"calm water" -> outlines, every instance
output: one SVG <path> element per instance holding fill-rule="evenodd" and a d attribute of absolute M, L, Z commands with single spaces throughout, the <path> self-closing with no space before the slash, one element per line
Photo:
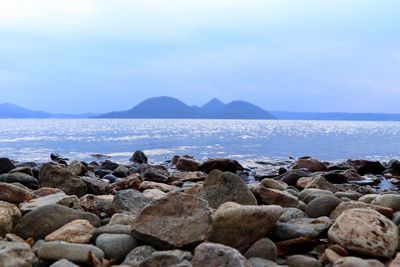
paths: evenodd
<path fill-rule="evenodd" d="M 400 157 L 400 122 L 289 121 L 210 120 L 0 120 L 0 156 L 6 156 L 18 161 L 47 161 L 51 152 L 57 152 L 66 157 L 87 160 L 93 160 L 90 155 L 96 153 L 108 154 L 116 161 L 126 162 L 134 150 L 144 150 L 152 162 L 157 162 L 169 159 L 175 154 L 190 154 L 199 159 L 210 157 L 228 157 L 240 160 L 271 160 L 308 155 L 327 160 L 335 160 L 353 158 L 364 158 L 385 160 Z"/>

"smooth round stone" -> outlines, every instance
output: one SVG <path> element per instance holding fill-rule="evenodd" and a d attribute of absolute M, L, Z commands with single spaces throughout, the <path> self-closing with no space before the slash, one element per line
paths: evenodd
<path fill-rule="evenodd" d="M 272 179 L 268 178 L 266 178 L 262 180 L 261 183 L 263 186 L 269 188 L 283 191 L 284 190 L 288 188 L 288 185 L 286 183 Z"/>
<path fill-rule="evenodd" d="M 299 195 L 299 199 L 305 202 L 306 204 L 310 202 L 314 199 L 320 196 L 325 195 L 334 195 L 331 191 L 319 189 L 313 188 L 309 188 L 301 191 Z"/>
<path fill-rule="evenodd" d="M 66 259 L 75 262 L 84 263 L 88 263 L 88 255 L 90 251 L 98 258 L 104 258 L 104 253 L 101 249 L 97 247 L 92 245 L 80 244 L 75 244 L 56 241 L 58 242 L 47 242 L 40 246 L 38 253 L 39 258 L 47 260 L 55 260 Z"/>
<path fill-rule="evenodd" d="M 119 262 L 123 260 L 130 251 L 134 249 L 138 245 L 136 240 L 130 235 L 124 234 L 102 234 L 97 237 L 96 242 L 96 246 L 100 248 L 104 252 L 107 259 L 113 259 Z"/>
<path fill-rule="evenodd" d="M 28 243 L 22 242 L 14 242 L 0 241 L 0 266 L 9 267 L 26 267 L 31 266 L 35 256 L 32 250 Z"/>
<path fill-rule="evenodd" d="M 269 260 L 274 261 L 276 261 L 278 253 L 278 251 L 276 245 L 270 239 L 266 238 L 262 238 L 252 245 L 244 254 L 244 256 L 248 259 L 255 257 L 256 258 L 260 258 Z"/>
<path fill-rule="evenodd" d="M 253 267 L 277 267 L 280 265 L 278 265 L 274 262 L 269 260 L 255 257 L 253 257 L 248 260 L 252 266 Z"/>
<path fill-rule="evenodd" d="M 52 267 L 79 267 L 79 266 L 65 259 L 61 260 L 60 260 L 56 262 L 49 266 Z"/>
<path fill-rule="evenodd" d="M 323 216 L 328 216 L 331 212 L 332 210 L 336 208 L 336 206 L 340 204 L 341 200 L 336 197 L 331 195 L 324 195 L 326 196 L 321 196 L 314 199 L 308 203 L 305 209 L 306 214 L 311 218 L 315 218 Z"/>
<path fill-rule="evenodd" d="M 361 196 L 358 200 L 358 201 L 363 202 L 369 204 L 371 204 L 374 199 L 378 196 L 380 195 L 377 194 L 368 194 Z"/>
<path fill-rule="evenodd" d="M 280 222 L 287 222 L 293 219 L 302 218 L 304 218 L 308 216 L 301 210 L 297 208 L 284 208 L 283 212 L 279 219 Z"/>
<path fill-rule="evenodd" d="M 107 180 L 111 183 L 113 183 L 119 178 L 117 177 L 112 174 L 108 174 L 106 175 L 101 179 Z"/>
<path fill-rule="evenodd" d="M 128 253 L 128 254 L 122 264 L 124 264 L 132 266 L 139 266 L 140 263 L 144 260 L 150 257 L 155 251 L 157 250 L 152 247 L 147 245 L 143 245 L 145 246 L 141 246 L 137 247 Z"/>
<path fill-rule="evenodd" d="M 393 211 L 397 211 L 400 210 L 400 194 L 386 194 L 382 195 L 378 195 L 371 203 L 371 204 L 376 205 L 378 205 L 386 207 L 393 209 Z"/>
<path fill-rule="evenodd" d="M 290 257 L 289 257 L 286 262 L 289 267 L 322 267 L 322 264 L 316 259 L 308 256 L 300 255 L 295 255 Z"/>
<path fill-rule="evenodd" d="M 362 195 L 360 193 L 354 192 L 336 192 L 335 195 L 336 197 L 341 198 L 347 198 L 352 200 L 356 200 L 355 201 L 359 199 Z"/>

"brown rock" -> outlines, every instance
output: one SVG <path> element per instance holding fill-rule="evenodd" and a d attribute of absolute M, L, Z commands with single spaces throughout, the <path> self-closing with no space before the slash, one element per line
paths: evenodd
<path fill-rule="evenodd" d="M 139 190 L 139 191 L 143 191 L 147 189 L 157 189 L 164 192 L 168 192 L 181 189 L 179 187 L 162 183 L 153 182 L 149 181 L 145 181 L 140 185 Z"/>
<path fill-rule="evenodd" d="M 219 170 L 223 172 L 229 172 L 236 173 L 236 171 L 240 171 L 244 170 L 243 166 L 237 161 L 235 160 L 223 158 L 218 158 L 214 159 L 210 159 L 205 162 L 200 166 L 197 169 L 206 173 L 211 173 L 212 170 Z"/>
<path fill-rule="evenodd" d="M 267 188 L 262 186 L 258 186 L 260 187 L 256 187 L 256 192 L 263 204 L 270 205 L 278 205 L 284 207 L 298 207 L 299 202 L 298 198 L 287 192 L 274 189 Z"/>
<path fill-rule="evenodd" d="M 113 200 L 114 196 L 112 195 L 92 195 L 88 194 L 80 198 L 80 205 L 83 209 L 84 211 L 88 212 L 93 213 L 102 218 L 105 217 L 108 213 L 111 207 Z"/>
<path fill-rule="evenodd" d="M 307 169 L 313 172 L 327 171 L 328 169 L 327 165 L 315 159 L 309 158 L 305 158 L 307 159 L 301 159 L 297 160 L 295 166 L 294 165 L 293 169 Z"/>
<path fill-rule="evenodd" d="M 176 168 L 179 170 L 184 171 L 197 171 L 199 166 L 201 165 L 199 162 L 193 159 L 182 157 L 180 157 L 176 164 Z"/>
<path fill-rule="evenodd" d="M 125 178 L 119 179 L 114 183 L 110 186 L 110 191 L 115 192 L 127 189 L 132 189 L 139 190 L 139 188 L 142 182 L 143 182 L 143 178 L 138 173 L 134 173 L 129 176 Z"/>
<path fill-rule="evenodd" d="M 89 221 L 85 220 L 75 220 L 70 222 L 45 237 L 45 241 L 49 242 L 52 241 L 63 241 L 71 243 L 84 244 L 89 244 L 95 230 L 95 227 L 91 225 Z"/>
<path fill-rule="evenodd" d="M 376 210 L 377 211 L 388 218 L 392 218 L 393 216 L 393 210 L 389 208 L 381 206 L 368 204 L 366 203 L 355 201 L 346 201 L 348 202 L 343 202 L 338 205 L 331 213 L 329 216 L 331 219 L 335 220 L 346 210 L 357 208 L 368 209 Z"/>
<path fill-rule="evenodd" d="M 0 200 L 16 204 L 22 203 L 22 202 L 31 200 L 31 199 L 35 198 L 35 195 L 29 191 L 21 187 L 11 184 L 0 182 Z"/>
<path fill-rule="evenodd" d="M 231 201 L 220 206 L 213 215 L 213 219 L 214 221 L 211 235 L 208 240 L 212 242 L 220 243 L 237 249 L 243 253 L 254 243 L 261 238 L 266 236 L 274 227 L 283 211 L 281 207 L 273 205 L 265 206 L 260 206 L 240 205 Z"/>

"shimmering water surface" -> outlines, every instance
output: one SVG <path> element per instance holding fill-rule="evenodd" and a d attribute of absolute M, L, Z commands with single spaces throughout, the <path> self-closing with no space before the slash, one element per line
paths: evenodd
<path fill-rule="evenodd" d="M 278 160 L 307 155 L 326 160 L 336 160 L 352 158 L 362 158 L 386 160 L 400 157 L 400 122 L 309 121 L 265 121 L 243 120 L 101 120 L 84 119 L 80 120 L 0 120 L 0 148 L 1 156 L 6 156 L 18 161 L 48 161 L 50 152 L 56 152 L 70 158 L 86 160 L 92 160 L 91 154 L 100 153 L 110 155 L 116 161 L 126 162 L 135 150 L 144 150 L 152 162 L 157 162 L 169 159 L 175 154 L 190 154 L 199 159 L 211 157 L 229 157 L 244 161 L 249 160 Z"/>

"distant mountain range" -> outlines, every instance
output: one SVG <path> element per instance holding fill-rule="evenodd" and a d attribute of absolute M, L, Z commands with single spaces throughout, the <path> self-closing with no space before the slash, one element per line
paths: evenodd
<path fill-rule="evenodd" d="M 266 120 L 270 119 L 293 120 L 348 120 L 371 121 L 400 121 L 400 114 L 370 113 L 342 113 L 334 112 L 330 113 L 312 112 L 267 111 L 253 104 L 243 101 L 233 101 L 226 104 L 219 100 L 214 98 L 204 105 L 200 107 L 196 106 L 189 106 L 175 98 L 163 96 L 159 97 L 150 98 L 140 103 L 131 109 L 124 111 L 117 111 L 99 115 L 94 113 L 78 114 L 54 114 L 42 111 L 34 111 L 9 103 L 0 104 L 0 118 L 97 118 L 133 118 L 184 119 L 255 119 Z"/>
<path fill-rule="evenodd" d="M 189 106 L 175 98 L 163 96 L 164 97 L 156 97 L 145 100 L 129 110 L 125 111 L 112 112 L 98 116 L 98 118 L 182 118 L 191 119 L 195 118 L 200 119 L 276 119 L 273 115 L 261 108 L 245 101 L 233 101 L 227 104 L 226 104 L 215 98 L 210 101 L 201 107 L 195 106 Z"/>

